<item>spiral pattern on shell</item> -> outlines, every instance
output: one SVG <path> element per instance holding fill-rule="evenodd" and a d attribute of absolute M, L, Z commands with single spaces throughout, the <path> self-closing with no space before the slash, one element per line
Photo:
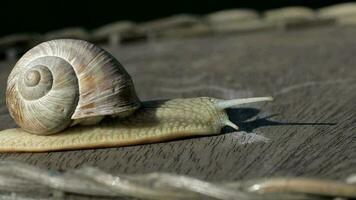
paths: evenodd
<path fill-rule="evenodd" d="M 17 62 L 8 79 L 6 95 L 6 100 L 10 114 L 21 128 L 29 132 L 37 134 L 50 134 L 58 132 L 64 129 L 70 125 L 74 119 L 83 119 L 98 116 L 115 115 L 126 114 L 135 110 L 140 106 L 140 102 L 136 95 L 134 87 L 131 78 L 119 62 L 108 53 L 100 48 L 83 40 L 61 39 L 45 42 L 40 44 L 30 50 Z"/>

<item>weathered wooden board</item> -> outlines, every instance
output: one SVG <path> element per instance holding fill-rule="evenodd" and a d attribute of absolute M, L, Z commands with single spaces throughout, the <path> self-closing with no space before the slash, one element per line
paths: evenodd
<path fill-rule="evenodd" d="M 356 171 L 356 28 L 332 28 L 316 29 L 293 32 L 269 32 L 239 36 L 220 36 L 195 39 L 175 40 L 125 46 L 119 49 L 109 49 L 122 63 L 132 76 L 139 95 L 143 100 L 162 98 L 201 96 L 210 96 L 229 98 L 271 95 L 275 97 L 275 102 L 255 104 L 236 109 L 230 111 L 230 116 L 247 134 L 242 135 L 243 132 L 231 133 L 227 128 L 222 135 L 180 140 L 164 143 L 104 149 L 47 153 L 8 153 L 0 155 L 1 159 L 22 161 L 51 169 L 63 170 L 88 165 L 96 166 L 107 171 L 117 173 L 142 173 L 158 171 L 189 175 L 208 180 L 228 180 L 245 179 L 266 176 L 281 176 L 287 175 L 343 179 Z M 0 99 L 0 128 L 3 129 L 17 126 L 9 118 L 2 95 Z M 3 95 L 7 76 L 13 63 L 1 63 L 0 89 Z"/>

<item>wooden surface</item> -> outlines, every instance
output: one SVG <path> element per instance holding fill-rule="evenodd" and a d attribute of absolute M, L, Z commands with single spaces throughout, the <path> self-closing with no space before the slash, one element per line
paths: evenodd
<path fill-rule="evenodd" d="M 142 173 L 159 171 L 189 175 L 207 180 L 232 180 L 253 178 L 265 176 L 282 176 L 286 175 L 329 178 L 342 180 L 356 171 L 356 28 L 324 28 L 290 32 L 269 32 L 239 36 L 219 36 L 194 39 L 164 41 L 146 44 L 137 44 L 109 50 L 126 68 L 133 78 L 139 97 L 143 100 L 180 97 L 211 96 L 228 99 L 232 98 L 271 95 L 275 97 L 275 102 L 253 104 L 229 111 L 231 119 L 241 127 L 241 132 L 233 133 L 231 129 L 225 129 L 222 135 L 179 140 L 163 143 L 117 148 L 47 153 L 11 153 L 1 154 L 0 158 L 6 160 L 18 160 L 51 169 L 62 170 L 88 165 L 96 166 L 109 172 L 120 173 Z M 0 100 L 0 128 L 4 129 L 16 126 L 9 116 L 2 96 Z M 3 96 L 7 76 L 14 63 L 4 63 L 0 65 L 0 91 Z"/>

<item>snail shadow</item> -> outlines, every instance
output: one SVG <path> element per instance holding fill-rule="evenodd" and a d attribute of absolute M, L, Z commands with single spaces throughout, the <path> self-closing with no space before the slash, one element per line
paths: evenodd
<path fill-rule="evenodd" d="M 246 107 L 242 108 L 229 108 L 225 110 L 230 120 L 239 127 L 238 131 L 242 131 L 248 133 L 254 133 L 254 130 L 261 127 L 276 126 L 332 126 L 338 123 L 327 123 L 305 122 L 284 122 L 270 119 L 280 114 L 273 114 L 268 116 L 262 117 L 257 116 L 261 113 L 261 110 L 255 108 Z M 147 101 L 143 102 L 143 109 L 140 109 L 133 114 L 137 117 L 127 118 L 138 122 L 134 124 L 136 127 L 145 128 L 153 127 L 157 126 L 160 122 L 156 117 L 155 113 L 157 109 L 168 101 L 168 99 L 157 100 Z M 220 133 L 228 133 L 236 131 L 230 127 L 224 127 Z M 109 123 L 117 120 L 111 119 Z M 145 111 L 150 110 L 150 113 Z M 198 136 L 190 136 L 193 137 L 200 137 Z M 207 137 L 205 136 L 199 136 L 202 137 Z M 189 136 L 185 138 L 190 138 Z"/>
<path fill-rule="evenodd" d="M 276 116 L 279 114 L 274 114 L 264 117 L 261 118 L 257 116 L 260 112 L 260 110 L 259 109 L 251 108 L 231 108 L 233 109 L 228 109 L 226 110 L 229 117 L 232 122 L 236 124 L 239 128 L 239 131 L 243 131 L 249 133 L 253 133 L 255 129 L 262 127 L 273 126 L 330 126 L 338 124 L 336 123 L 326 123 L 304 122 L 284 122 L 273 120 L 271 118 Z M 229 133 L 234 131 L 233 129 L 228 127 L 229 128 L 224 128 L 223 133 Z"/>

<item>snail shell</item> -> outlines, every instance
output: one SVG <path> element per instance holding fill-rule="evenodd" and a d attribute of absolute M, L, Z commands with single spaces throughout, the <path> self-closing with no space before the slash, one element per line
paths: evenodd
<path fill-rule="evenodd" d="M 126 116 L 134 111 L 140 106 L 140 102 L 137 96 L 130 76 L 118 61 L 108 53 L 102 49 L 92 44 L 85 41 L 68 39 L 60 39 L 42 43 L 28 51 L 16 64 L 8 79 L 6 94 L 6 102 L 11 116 L 21 128 L 28 132 L 36 134 L 44 135 L 56 133 L 75 123 L 89 124 L 98 121 L 107 115 Z"/>

